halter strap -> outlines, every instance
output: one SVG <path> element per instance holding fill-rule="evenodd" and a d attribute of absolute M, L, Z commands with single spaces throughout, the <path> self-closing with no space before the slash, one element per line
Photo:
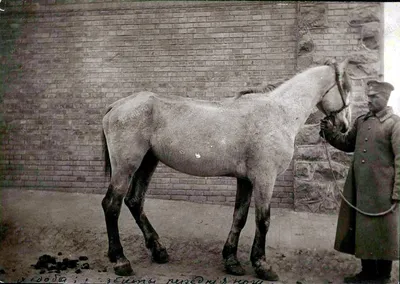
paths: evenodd
<path fill-rule="evenodd" d="M 340 112 L 349 106 L 349 104 L 346 104 L 344 91 L 342 87 L 341 81 L 342 81 L 341 75 L 339 70 L 338 65 L 336 61 L 335 61 L 331 63 L 328 63 L 325 65 L 332 66 L 332 64 L 335 72 L 335 83 L 327 90 L 323 96 L 324 97 L 331 89 L 337 85 L 342 101 L 343 105 L 339 110 L 333 111 L 332 111 L 328 114 L 322 106 L 321 107 L 324 112 L 327 116 L 332 116 Z"/>

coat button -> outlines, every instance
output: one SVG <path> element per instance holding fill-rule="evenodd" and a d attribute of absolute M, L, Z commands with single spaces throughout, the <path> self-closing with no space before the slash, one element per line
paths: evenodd
<path fill-rule="evenodd" d="M 365 153 L 368 151 L 365 149 L 362 151 Z"/>
<path fill-rule="evenodd" d="M 368 129 L 369 130 L 372 128 L 369 126 Z"/>
<path fill-rule="evenodd" d="M 360 161 L 364 164 L 365 162 L 365 160 Z"/>
<path fill-rule="evenodd" d="M 368 141 L 368 138 L 365 138 L 365 141 Z"/>

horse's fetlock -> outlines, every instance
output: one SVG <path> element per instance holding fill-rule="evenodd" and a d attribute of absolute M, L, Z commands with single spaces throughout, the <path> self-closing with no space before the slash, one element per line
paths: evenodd
<path fill-rule="evenodd" d="M 252 263 L 253 267 L 261 269 L 263 269 L 267 267 L 267 263 L 265 257 L 261 257 L 263 258 L 260 258 L 256 260 L 252 260 Z"/>
<path fill-rule="evenodd" d="M 232 256 L 236 255 L 237 247 L 236 247 L 232 245 L 225 245 L 222 252 L 223 258 L 226 259 L 230 257 L 231 256 Z"/>
<path fill-rule="evenodd" d="M 266 259 L 261 250 L 260 250 L 256 252 L 252 252 L 250 260 L 251 260 L 253 266 L 255 267 L 259 267 L 266 263 Z"/>
<path fill-rule="evenodd" d="M 121 247 L 119 248 L 110 248 L 108 252 L 108 256 L 111 262 L 118 262 L 116 261 L 122 258 L 126 258 L 125 257 L 123 253 L 123 248 Z"/>
<path fill-rule="evenodd" d="M 146 247 L 149 249 L 157 249 L 158 247 L 157 248 L 156 238 L 154 236 L 150 236 L 145 242 L 146 242 Z"/>

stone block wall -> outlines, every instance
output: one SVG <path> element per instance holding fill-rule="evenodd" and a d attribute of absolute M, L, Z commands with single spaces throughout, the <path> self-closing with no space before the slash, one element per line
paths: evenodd
<path fill-rule="evenodd" d="M 376 68 L 379 64 L 379 41 L 375 38 L 380 17 L 377 13 L 378 3 L 228 1 L 173 1 L 39 0 L 41 1 L 16 1 L 25 5 L 7 7 L 0 17 L 1 36 L 13 49 L 0 49 L 3 66 L 12 66 L 2 73 L 6 87 L 1 90 L 3 99 L 1 107 L 7 131 L 3 131 L 1 164 L 2 186 L 36 189 L 104 193 L 108 184 L 108 178 L 104 176 L 101 140 L 101 120 L 105 107 L 116 100 L 138 91 L 147 90 L 157 93 L 216 100 L 234 95 L 246 88 L 262 85 L 292 76 L 303 69 L 333 57 L 340 59 L 352 53 L 352 71 L 354 76 L 377 76 Z M 278 178 L 271 206 L 309 210 L 330 211 L 332 201 L 317 209 L 308 202 L 330 198 L 327 194 L 332 186 L 317 130 L 320 114 L 316 112 L 312 115 L 303 131 L 297 137 L 295 159 L 285 174 Z M 228 178 L 200 178 L 181 174 L 161 164 L 157 169 L 150 186 L 149 197 L 233 205 L 235 197 L 235 180 Z M 354 116 L 363 110 L 362 80 L 354 80 L 355 90 Z M 335 161 L 335 170 L 342 178 L 349 158 L 330 149 Z"/>
<path fill-rule="evenodd" d="M 348 71 L 350 75 L 353 90 L 351 107 L 353 120 L 361 114 L 367 111 L 364 89 L 367 80 L 379 78 L 381 62 L 380 52 L 382 47 L 380 43 L 382 16 L 383 12 L 381 4 L 375 3 L 301 3 L 299 11 L 298 32 L 299 39 L 297 51 L 297 66 L 299 70 L 318 64 L 323 64 L 327 58 L 335 56 L 340 60 L 346 57 L 350 59 Z M 332 213 L 337 212 L 340 200 L 338 189 L 342 190 L 350 163 L 352 155 L 337 150 L 327 144 L 327 151 L 324 142 L 319 136 L 319 122 L 323 117 L 322 113 L 316 110 L 309 118 L 305 126 L 297 136 L 296 149 L 294 160 L 294 197 L 296 210 L 326 213 Z M 326 150 L 332 161 L 332 170 L 329 164 Z M 337 178 L 337 189 L 333 174 Z"/>

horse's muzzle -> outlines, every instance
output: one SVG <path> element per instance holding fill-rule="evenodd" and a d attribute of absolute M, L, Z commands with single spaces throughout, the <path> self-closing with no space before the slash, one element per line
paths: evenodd
<path fill-rule="evenodd" d="M 346 133 L 349 129 L 347 125 L 343 123 L 340 129 L 341 134 L 342 133 Z"/>

